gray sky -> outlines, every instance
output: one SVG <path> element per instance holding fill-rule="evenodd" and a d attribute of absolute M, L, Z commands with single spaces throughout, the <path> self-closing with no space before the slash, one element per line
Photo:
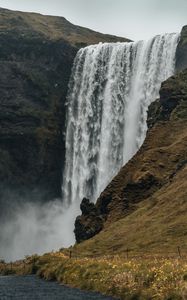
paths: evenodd
<path fill-rule="evenodd" d="M 132 40 L 147 39 L 157 34 L 169 32 L 180 32 L 182 26 L 187 24 L 187 0 L 0 0 L 0 6 L 6 8 L 15 10 L 39 12 L 45 14 L 63 16 L 71 22 L 75 24 L 90 28 L 104 33 L 108 33 L 131 38 Z"/>

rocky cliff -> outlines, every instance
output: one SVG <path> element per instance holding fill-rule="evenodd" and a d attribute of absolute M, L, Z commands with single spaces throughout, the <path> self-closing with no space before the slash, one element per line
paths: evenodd
<path fill-rule="evenodd" d="M 185 26 L 182 28 L 180 40 L 177 50 L 176 57 L 176 70 L 179 71 L 183 70 L 183 69 L 187 68 L 187 26 Z"/>
<path fill-rule="evenodd" d="M 186 224 L 187 202 L 187 104 L 187 69 L 172 77 L 162 84 L 160 92 L 160 99 L 155 102 L 150 106 L 148 122 L 149 128 L 145 142 L 138 152 L 120 171 L 99 197 L 95 206 L 91 207 L 91 213 L 88 214 L 87 210 L 81 206 L 82 211 L 82 215 L 76 219 L 75 228 L 75 234 L 78 242 L 96 236 L 88 241 L 79 245 L 80 249 L 86 249 L 89 251 L 94 248 L 96 252 L 101 250 L 106 251 L 110 251 L 113 247 L 121 251 L 126 247 L 133 249 L 160 247 L 175 247 L 177 244 L 187 246 Z M 96 218 L 100 221 L 95 223 Z M 88 200 L 85 204 L 89 206 Z M 95 235 L 100 231 L 99 235 Z"/>
<path fill-rule="evenodd" d="M 12 190 L 14 195 L 17 190 L 19 196 L 27 194 L 29 198 L 52 198 L 61 196 L 61 185 L 64 154 L 65 105 L 68 83 L 74 58 L 80 46 L 102 42 L 126 41 L 126 39 L 98 33 L 72 24 L 64 18 L 45 16 L 39 14 L 16 12 L 0 8 L 0 67 L 1 71 L 0 78 L 0 180 L 0 199 L 7 197 Z"/>

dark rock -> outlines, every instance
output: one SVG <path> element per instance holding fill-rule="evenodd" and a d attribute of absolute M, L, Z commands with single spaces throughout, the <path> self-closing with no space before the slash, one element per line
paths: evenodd
<path fill-rule="evenodd" d="M 0 79 L 0 181 L 0 202 L 9 200 L 14 202 L 16 198 L 29 198 L 36 202 L 40 198 L 45 200 L 61 196 L 62 175 L 65 158 L 65 143 L 64 139 L 66 110 L 65 105 L 69 79 L 74 58 L 79 48 L 89 44 L 107 41 L 127 41 L 126 39 L 98 33 L 72 24 L 64 18 L 45 16 L 39 14 L 16 12 L 0 8 L 0 66 L 1 70 Z"/>
<path fill-rule="evenodd" d="M 101 215 L 103 215 L 103 218 L 106 214 L 107 216 L 108 210 L 109 212 L 108 205 L 111 203 L 112 199 L 111 194 L 104 194 L 102 195 L 101 193 L 102 201 L 98 201 L 97 203 L 97 207 Z"/>
<path fill-rule="evenodd" d="M 99 215 L 99 212 L 95 205 L 88 200 L 89 199 L 84 198 L 81 203 L 80 207 L 82 212 L 82 215 L 77 217 L 75 223 L 75 229 L 74 231 L 77 243 L 79 243 L 92 237 L 99 233 L 102 230 L 104 221 L 103 217 Z"/>
<path fill-rule="evenodd" d="M 187 68 L 187 26 L 184 26 L 182 29 L 181 34 L 180 41 L 177 48 L 176 55 L 176 70 L 178 71 L 185 70 L 183 69 Z"/>
<path fill-rule="evenodd" d="M 65 105 L 67 89 L 72 63 L 77 50 L 64 41 L 53 42 L 40 38 L 33 37 L 31 39 L 17 35 L 6 34 L 6 39 L 5 35 L 0 33 L 0 64 L 1 68 L 0 85 L 0 91 L 1 95 L 0 102 L 1 109 L 0 116 L 0 177 L 1 185 L 3 190 L 7 188 L 18 190 L 27 188 L 30 194 L 34 190 L 38 190 L 47 199 L 60 196 L 61 192 L 62 172 L 64 160 L 64 146 L 63 133 L 65 129 Z"/>
<path fill-rule="evenodd" d="M 147 123 L 149 128 L 153 127 L 157 122 L 162 121 L 167 121 L 171 117 L 173 110 L 174 112 L 177 107 L 177 113 L 174 115 L 178 116 L 177 115 L 180 111 L 181 113 L 182 107 L 180 109 L 180 103 L 184 100 L 186 104 L 187 96 L 187 69 L 183 70 L 183 72 L 180 72 L 174 76 L 171 77 L 164 82 L 162 83 L 160 91 L 160 99 L 157 100 L 150 105 L 148 113 L 148 119 Z M 185 114 L 186 109 L 183 106 L 183 113 Z"/>
<path fill-rule="evenodd" d="M 124 190 L 124 194 L 126 198 L 126 199 L 130 199 L 131 203 L 132 204 L 138 202 L 142 199 L 142 194 L 144 195 L 144 199 L 148 198 L 151 195 L 159 188 L 157 187 L 161 187 L 161 184 L 160 184 L 158 179 L 152 174 L 148 172 L 146 172 L 146 173 L 135 181 L 131 182 L 129 182 L 126 186 Z"/>
<path fill-rule="evenodd" d="M 85 215 L 92 214 L 96 214 L 97 210 L 94 204 L 95 203 L 90 202 L 89 199 L 85 198 L 84 197 L 81 203 L 80 208 L 82 212 L 82 215 L 87 216 Z"/>
<path fill-rule="evenodd" d="M 148 128 L 152 128 L 157 121 L 159 120 L 162 109 L 161 102 L 160 104 L 160 99 L 155 100 L 157 101 L 152 102 L 150 106 L 149 107 L 147 120 L 147 124 Z"/>

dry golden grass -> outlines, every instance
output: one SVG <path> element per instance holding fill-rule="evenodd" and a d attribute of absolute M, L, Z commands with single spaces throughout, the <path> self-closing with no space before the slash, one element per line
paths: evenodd
<path fill-rule="evenodd" d="M 175 179 L 169 186 L 165 186 L 161 189 L 150 199 L 143 201 L 137 205 L 137 209 L 129 215 L 105 227 L 106 228 L 93 238 L 75 246 L 75 251 L 84 255 L 101 254 L 107 254 L 117 253 L 122 254 L 127 248 L 131 249 L 131 252 L 146 253 L 161 253 L 167 255 L 177 253 L 177 247 L 180 246 L 183 253 L 187 253 L 187 180 L 187 167 L 177 174 Z"/>
<path fill-rule="evenodd" d="M 102 292 L 101 293 L 118 297 L 121 299 L 155 299 L 162 300 L 187 299 L 187 258 L 165 258 L 161 257 L 141 258 L 126 258 L 119 256 L 106 256 L 94 258 L 70 258 L 62 252 L 57 252 L 44 255 L 40 257 L 36 256 L 26 259 L 25 263 L 26 267 L 23 267 L 23 262 L 13 264 L 12 269 L 15 274 L 30 274 L 34 271 L 40 276 L 48 280 L 58 280 L 59 282 L 83 289 Z M 2 265 L 0 265 L 0 273 L 2 269 Z"/>

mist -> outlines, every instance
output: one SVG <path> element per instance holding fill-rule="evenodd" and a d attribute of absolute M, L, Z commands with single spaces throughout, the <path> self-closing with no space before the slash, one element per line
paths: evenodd
<path fill-rule="evenodd" d="M 74 230 L 74 221 L 80 212 L 77 205 L 72 205 L 68 208 L 65 208 L 60 200 L 56 200 L 45 204 L 30 203 L 28 202 L 24 204 L 18 204 L 14 208 L 14 212 L 11 212 L 11 215 L 7 216 L 0 225 L 0 259 L 4 259 L 6 261 L 13 261 L 24 258 L 27 255 L 40 254 L 72 245 L 75 241 L 73 230 Z"/>

